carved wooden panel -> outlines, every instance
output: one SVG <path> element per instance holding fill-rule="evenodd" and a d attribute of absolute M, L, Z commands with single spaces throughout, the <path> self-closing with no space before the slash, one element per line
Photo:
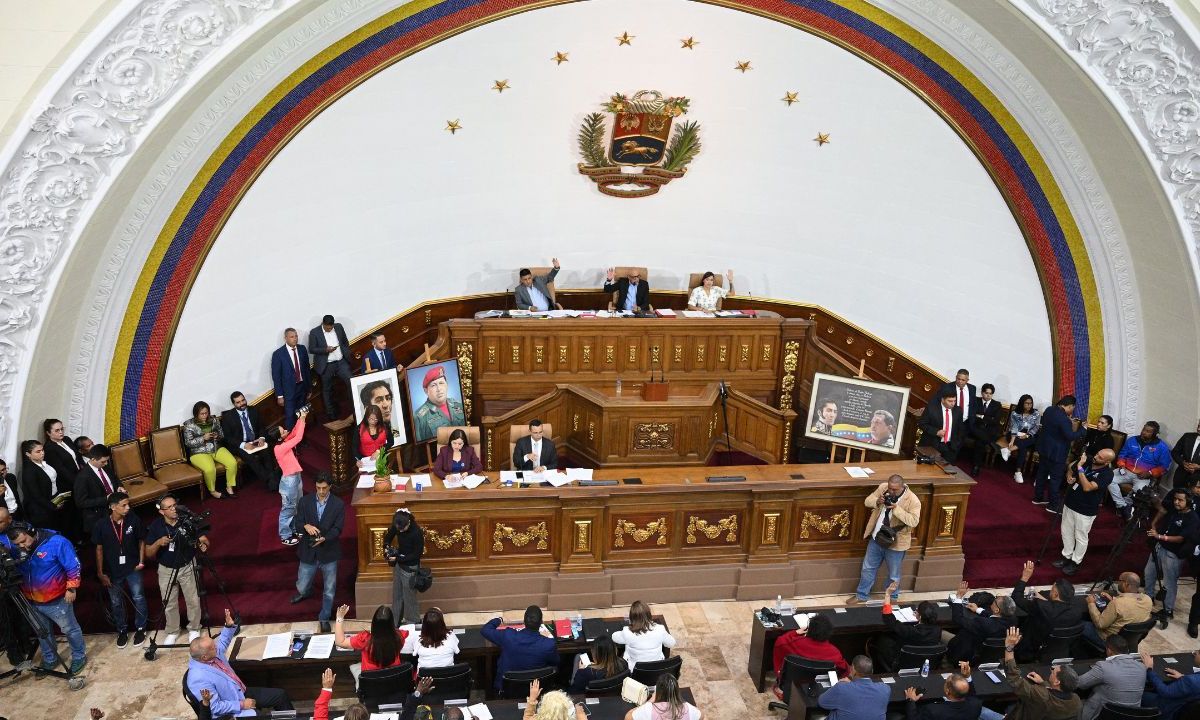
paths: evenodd
<path fill-rule="evenodd" d="M 736 546 L 741 544 L 744 532 L 743 514 L 738 510 L 708 510 L 693 512 L 685 512 L 686 520 L 684 546 Z"/>
<path fill-rule="evenodd" d="M 525 554 L 549 554 L 551 546 L 553 518 L 549 516 L 538 518 L 515 518 L 511 520 L 494 519 L 491 528 L 491 544 L 490 553 L 492 557 Z"/>
<path fill-rule="evenodd" d="M 797 507 L 793 526 L 795 530 L 795 543 L 821 542 L 838 542 L 850 540 L 853 520 L 853 507 L 846 505 L 822 506 L 806 506 Z"/>
<path fill-rule="evenodd" d="M 676 433 L 676 427 L 674 423 L 656 422 L 636 423 L 633 428 L 633 450 L 669 450 L 675 447 Z"/>
<path fill-rule="evenodd" d="M 432 558 L 458 558 L 475 556 L 477 548 L 477 528 L 475 519 L 468 519 L 461 521 L 426 521 L 421 524 L 425 537 L 425 556 Z"/>
<path fill-rule="evenodd" d="M 648 549 L 669 547 L 671 540 L 670 513 L 653 514 L 612 512 L 611 547 L 615 550 Z"/>

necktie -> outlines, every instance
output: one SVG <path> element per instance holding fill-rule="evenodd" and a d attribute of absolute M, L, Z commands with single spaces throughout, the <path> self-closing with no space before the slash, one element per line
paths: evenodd
<path fill-rule="evenodd" d="M 944 431 L 943 443 L 949 444 L 951 437 L 952 420 L 949 408 L 944 411 Z"/>
<path fill-rule="evenodd" d="M 379 369 L 386 369 L 386 364 L 383 356 L 383 352 L 377 349 L 377 355 L 379 363 Z"/>
<path fill-rule="evenodd" d="M 234 672 L 230 666 L 218 656 L 208 663 L 216 667 L 234 681 L 239 688 L 244 692 L 246 688 L 245 684 L 240 679 Z"/>
<path fill-rule="evenodd" d="M 99 477 L 105 489 L 106 495 L 111 495 L 113 491 L 112 485 L 108 479 L 106 474 L 102 468 L 97 467 L 96 470 Z"/>
<path fill-rule="evenodd" d="M 253 432 L 250 424 L 248 420 L 248 415 L 246 410 L 239 411 L 241 419 L 244 436 L 244 442 L 251 442 L 253 439 Z"/>
<path fill-rule="evenodd" d="M 297 350 L 293 346 L 290 350 L 292 356 L 296 383 L 302 383 L 302 375 L 298 360 Z"/>
<path fill-rule="evenodd" d="M 964 394 L 964 388 L 960 387 L 958 389 L 958 398 L 957 402 L 961 413 L 966 414 L 969 410 L 966 405 Z"/>

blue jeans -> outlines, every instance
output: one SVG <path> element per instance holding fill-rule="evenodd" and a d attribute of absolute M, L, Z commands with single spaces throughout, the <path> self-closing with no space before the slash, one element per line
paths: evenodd
<path fill-rule="evenodd" d="M 82 632 L 73 610 L 73 605 L 66 602 L 64 597 L 47 603 L 30 603 L 38 612 L 61 630 L 67 637 L 71 653 L 72 664 L 81 661 L 85 656 L 85 646 Z M 55 662 L 58 657 L 57 650 L 53 636 L 53 627 L 42 627 L 49 632 L 42 638 L 39 628 L 39 640 L 44 664 Z"/>
<path fill-rule="evenodd" d="M 862 601 L 868 601 L 871 589 L 874 584 L 879 567 L 886 561 L 889 582 L 900 580 L 902 563 L 906 552 L 883 548 L 873 540 L 869 540 L 867 549 L 863 559 L 860 580 L 856 593 L 857 598 Z M 898 598 L 898 591 L 893 599 Z"/>
<path fill-rule="evenodd" d="M 1105 646 L 1105 641 L 1101 638 L 1095 625 L 1089 621 L 1082 622 L 1082 637 L 1087 641 L 1097 648 L 1103 650 Z"/>
<path fill-rule="evenodd" d="M 1165 589 L 1164 610 L 1173 611 L 1177 592 L 1177 583 L 1183 561 L 1160 545 L 1156 545 L 1153 552 L 1157 554 L 1163 573 L 1163 584 Z M 1158 579 L 1158 572 L 1155 567 L 1154 558 L 1149 557 L 1144 572 L 1146 594 L 1153 598 L 1156 593 L 1155 585 Z"/>
<path fill-rule="evenodd" d="M 336 588 L 337 568 L 337 561 L 325 563 L 300 563 L 296 587 L 299 594 L 307 596 L 319 567 L 323 580 L 322 597 L 322 604 L 318 620 L 322 622 L 330 622 Z"/>
<path fill-rule="evenodd" d="M 291 524 L 296 512 L 296 508 L 302 492 L 302 476 L 298 474 L 291 474 L 281 478 L 279 485 L 279 493 L 282 498 L 282 505 L 278 520 L 278 532 L 281 540 L 286 540 L 294 534 Z"/>
<path fill-rule="evenodd" d="M 118 633 L 122 633 L 128 630 L 127 619 L 122 588 L 123 584 L 127 589 L 135 610 L 135 629 L 144 630 L 147 626 L 147 605 L 143 587 L 143 581 L 141 572 L 135 571 L 123 578 L 112 578 L 113 585 L 109 590 L 109 594 L 113 617 Z"/>

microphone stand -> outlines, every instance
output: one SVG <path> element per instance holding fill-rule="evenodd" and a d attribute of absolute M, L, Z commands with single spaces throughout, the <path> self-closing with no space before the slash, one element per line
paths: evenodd
<path fill-rule="evenodd" d="M 732 452 L 729 433 L 728 422 L 728 415 L 727 404 L 728 390 L 724 380 L 720 380 L 719 395 L 721 401 L 725 440 L 728 452 Z"/>

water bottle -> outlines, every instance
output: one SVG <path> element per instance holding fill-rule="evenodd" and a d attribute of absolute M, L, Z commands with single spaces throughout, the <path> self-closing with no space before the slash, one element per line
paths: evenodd
<path fill-rule="evenodd" d="M 777 614 L 781 612 L 782 606 L 782 599 L 781 595 L 777 595 L 775 603 L 774 610 Z"/>
<path fill-rule="evenodd" d="M 928 677 L 930 672 L 930 662 L 928 658 L 924 660 L 921 670 L 921 676 L 924 678 Z"/>
<path fill-rule="evenodd" d="M 581 614 L 577 612 L 572 616 L 571 621 L 572 634 L 575 639 L 578 639 L 582 637 L 582 618 Z"/>
<path fill-rule="evenodd" d="M 622 393 L 622 380 L 618 377 L 616 380 L 616 395 L 621 397 Z"/>

